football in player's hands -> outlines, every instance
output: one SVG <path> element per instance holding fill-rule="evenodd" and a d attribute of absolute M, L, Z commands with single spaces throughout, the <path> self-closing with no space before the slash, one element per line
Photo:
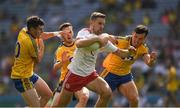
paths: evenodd
<path fill-rule="evenodd" d="M 87 50 L 92 51 L 96 50 L 100 48 L 100 43 L 98 42 L 96 42 L 91 45 L 87 47 L 84 48 Z"/>

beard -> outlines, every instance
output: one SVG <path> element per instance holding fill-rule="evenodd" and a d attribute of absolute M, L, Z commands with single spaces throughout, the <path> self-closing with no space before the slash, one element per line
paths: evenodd
<path fill-rule="evenodd" d="M 99 35 L 102 34 L 102 30 L 99 30 L 93 33 L 97 34 L 95 35 Z"/>
<path fill-rule="evenodd" d="M 102 34 L 103 30 L 104 29 L 100 29 L 96 30 L 94 29 L 95 27 L 93 29 L 93 33 L 97 35 L 98 35 Z"/>

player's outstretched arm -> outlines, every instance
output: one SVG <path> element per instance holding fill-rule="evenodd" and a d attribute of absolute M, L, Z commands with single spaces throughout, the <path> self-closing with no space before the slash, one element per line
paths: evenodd
<path fill-rule="evenodd" d="M 40 63 L 41 59 L 42 60 L 44 53 L 44 43 L 42 38 L 38 38 L 37 40 L 36 38 L 36 41 L 38 49 L 36 50 L 38 50 L 38 54 L 37 63 Z"/>
<path fill-rule="evenodd" d="M 53 32 L 44 32 L 41 34 L 41 38 L 44 40 L 46 40 L 53 37 L 57 36 L 58 37 L 62 37 L 60 36 L 64 35 L 62 31 L 55 31 Z"/>
<path fill-rule="evenodd" d="M 136 53 L 136 49 L 132 46 L 131 46 L 127 49 L 120 49 L 120 48 L 116 51 L 112 53 L 115 54 L 122 58 L 126 58 L 132 56 L 134 56 Z"/>
<path fill-rule="evenodd" d="M 154 65 L 157 58 L 157 52 L 153 51 L 149 54 L 145 54 L 143 57 L 145 63 L 150 67 Z"/>
<path fill-rule="evenodd" d="M 114 44 L 114 45 L 118 43 L 117 38 L 118 40 L 117 36 L 111 35 L 109 35 L 109 39 L 107 40 L 112 41 L 110 42 Z"/>
<path fill-rule="evenodd" d="M 102 47 L 102 51 L 109 52 L 111 52 L 116 55 L 122 58 L 124 58 L 135 55 L 136 53 L 136 49 L 132 46 L 131 46 L 127 49 L 121 49 L 112 44 L 111 40 L 110 42 L 108 37 L 108 41 L 109 42 L 105 43 L 107 44 Z M 103 39 L 107 39 L 107 38 L 103 38 Z"/>

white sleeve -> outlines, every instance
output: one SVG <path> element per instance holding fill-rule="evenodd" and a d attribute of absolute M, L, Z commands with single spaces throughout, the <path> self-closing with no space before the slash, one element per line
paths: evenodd
<path fill-rule="evenodd" d="M 102 49 L 103 51 L 108 52 L 114 52 L 118 50 L 118 48 L 109 41 L 108 42 Z"/>
<path fill-rule="evenodd" d="M 79 31 L 76 38 L 83 38 L 88 37 L 86 36 L 90 34 L 88 30 L 83 29 Z"/>
<path fill-rule="evenodd" d="M 56 36 L 61 39 L 63 37 L 58 33 L 60 32 L 53 32 L 54 36 Z"/>

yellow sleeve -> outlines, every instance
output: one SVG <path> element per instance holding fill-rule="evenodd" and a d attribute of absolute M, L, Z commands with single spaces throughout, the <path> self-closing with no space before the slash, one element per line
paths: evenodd
<path fill-rule="evenodd" d="M 127 40 L 127 42 L 130 38 L 130 36 L 128 35 L 126 36 L 116 36 L 115 38 L 119 40 Z"/>
<path fill-rule="evenodd" d="M 56 59 L 55 57 L 56 61 L 57 62 L 61 62 L 62 60 L 62 55 L 63 49 L 60 47 L 59 47 L 56 52 Z"/>

